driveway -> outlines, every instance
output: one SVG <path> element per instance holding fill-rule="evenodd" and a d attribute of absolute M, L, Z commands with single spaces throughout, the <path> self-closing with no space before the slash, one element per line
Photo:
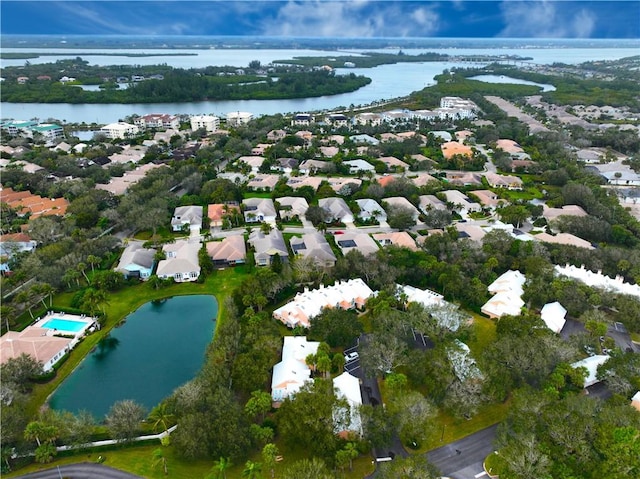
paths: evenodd
<path fill-rule="evenodd" d="M 62 477 L 72 479 L 145 479 L 140 476 L 135 475 L 96 463 L 80 463 L 60 466 L 28 474 L 17 476 L 18 479 L 59 479 Z"/>

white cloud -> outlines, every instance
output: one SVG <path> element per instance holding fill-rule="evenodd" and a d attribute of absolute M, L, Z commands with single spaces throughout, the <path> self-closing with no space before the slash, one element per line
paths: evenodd
<path fill-rule="evenodd" d="M 258 34 L 281 36 L 332 37 L 394 37 L 427 36 L 433 35 L 438 29 L 439 17 L 435 11 L 425 6 L 413 7 L 417 4 L 403 4 L 403 2 L 371 2 L 364 0 L 345 2 L 329 2 L 318 0 L 297 1 L 291 0 L 281 6 L 273 17 L 265 18 L 258 22 Z"/>
<path fill-rule="evenodd" d="M 596 17 L 592 10 L 585 8 L 578 10 L 575 3 L 542 0 L 530 1 L 504 0 L 500 7 L 505 26 L 499 35 L 505 37 L 528 38 L 589 38 L 595 30 Z"/>

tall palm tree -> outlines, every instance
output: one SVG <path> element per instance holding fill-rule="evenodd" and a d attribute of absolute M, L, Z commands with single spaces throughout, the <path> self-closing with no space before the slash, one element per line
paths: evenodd
<path fill-rule="evenodd" d="M 101 260 L 101 258 L 97 256 L 93 255 L 88 255 L 87 258 L 88 263 L 91 265 L 92 272 L 94 272 L 94 266 L 100 264 Z"/>
<path fill-rule="evenodd" d="M 242 477 L 249 479 L 261 479 L 261 467 L 262 467 L 261 463 L 250 461 L 245 462 L 245 468 L 242 473 Z"/>
<path fill-rule="evenodd" d="M 102 312 L 104 315 L 104 306 L 108 301 L 106 292 L 102 290 L 92 288 L 88 288 L 85 292 L 83 298 L 82 307 L 87 310 L 91 316 L 96 316 L 97 312 Z"/>
<path fill-rule="evenodd" d="M 83 275 L 87 282 L 88 283 L 89 283 L 89 279 L 85 272 L 87 267 L 86 263 L 83 262 L 79 262 L 76 267 L 79 272 Z"/>
<path fill-rule="evenodd" d="M 159 405 L 152 409 L 151 413 L 149 414 L 148 419 L 152 424 L 152 428 L 157 431 L 158 426 L 162 426 L 163 431 L 167 431 L 175 416 L 169 412 L 165 403 L 160 403 Z"/>
<path fill-rule="evenodd" d="M 226 472 L 232 465 L 232 464 L 229 458 L 221 457 L 220 456 L 219 460 L 215 461 L 211 473 L 207 477 L 207 479 L 226 479 Z"/>

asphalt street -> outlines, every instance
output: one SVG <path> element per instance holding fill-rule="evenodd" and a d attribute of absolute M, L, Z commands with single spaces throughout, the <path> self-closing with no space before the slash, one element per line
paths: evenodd
<path fill-rule="evenodd" d="M 431 451 L 427 453 L 427 457 L 441 472 L 443 476 L 455 479 L 476 479 L 484 476 L 483 461 L 494 449 L 493 442 L 495 438 L 498 425 L 494 425 L 464 438 Z"/>
<path fill-rule="evenodd" d="M 135 475 L 99 464 L 95 463 L 81 463 L 77 464 L 65 465 L 19 476 L 17 479 L 58 479 L 62 478 L 75 479 L 145 479 L 140 476 Z"/>

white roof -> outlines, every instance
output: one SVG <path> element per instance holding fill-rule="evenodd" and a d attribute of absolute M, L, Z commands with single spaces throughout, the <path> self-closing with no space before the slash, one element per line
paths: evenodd
<path fill-rule="evenodd" d="M 588 387 L 599 382 L 597 378 L 597 370 L 599 366 L 603 364 L 609 359 L 609 355 L 597 355 L 588 357 L 580 361 L 576 362 L 571 365 L 573 368 L 584 367 L 587 369 L 588 373 L 587 377 L 585 379 L 584 388 Z"/>
<path fill-rule="evenodd" d="M 272 395 L 274 399 L 284 398 L 296 393 L 310 377 L 310 370 L 305 361 L 308 355 L 317 353 L 319 342 L 309 341 L 303 336 L 285 336 L 282 351 L 282 360 L 274 366 L 272 378 Z M 282 392 L 281 396 L 278 392 Z"/>
<path fill-rule="evenodd" d="M 517 270 L 509 270 L 504 273 L 488 286 L 488 291 L 491 293 L 506 292 L 512 292 L 518 295 L 523 294 L 523 286 L 526 280 L 525 276 Z"/>
<path fill-rule="evenodd" d="M 344 398 L 347 402 L 349 406 L 349 417 L 342 417 L 347 412 L 339 410 L 334 411 L 334 420 L 336 423 L 335 428 L 338 433 L 344 431 L 352 431 L 362 433 L 362 426 L 359 408 L 362 404 L 362 397 L 360 387 L 359 379 L 346 372 L 345 372 L 333 379 L 333 386 L 336 392 L 337 398 Z"/>
<path fill-rule="evenodd" d="M 542 309 L 540 314 L 542 319 L 548 328 L 557 333 L 561 331 L 566 322 L 565 318 L 567 311 L 558 301 L 545 304 Z"/>
<path fill-rule="evenodd" d="M 406 296 L 408 301 L 418 303 L 426 307 L 445 303 L 442 295 L 428 289 L 422 290 L 409 285 L 397 285 Z"/>
<path fill-rule="evenodd" d="M 355 302 L 363 302 L 374 294 L 362 279 L 357 278 L 346 281 L 339 281 L 331 286 L 320 285 L 319 289 L 311 290 L 305 289 L 304 293 L 298 293 L 293 300 L 274 311 L 273 316 L 292 328 L 297 325 L 309 326 L 309 321 L 320 313 L 324 307 L 353 307 Z"/>
<path fill-rule="evenodd" d="M 579 268 L 572 265 L 561 266 L 557 265 L 554 267 L 555 273 L 577 279 L 590 286 L 607 290 L 611 290 L 640 298 L 640 285 L 627 283 L 622 276 L 616 276 L 616 278 L 611 278 L 603 274 L 599 271 L 596 273 L 586 269 L 584 265 Z"/>
<path fill-rule="evenodd" d="M 500 317 L 504 315 L 518 316 L 521 312 L 521 308 L 524 306 L 524 302 L 519 295 L 515 295 L 508 292 L 501 292 L 496 294 L 482 306 L 481 311 L 486 314 L 492 317 Z"/>

